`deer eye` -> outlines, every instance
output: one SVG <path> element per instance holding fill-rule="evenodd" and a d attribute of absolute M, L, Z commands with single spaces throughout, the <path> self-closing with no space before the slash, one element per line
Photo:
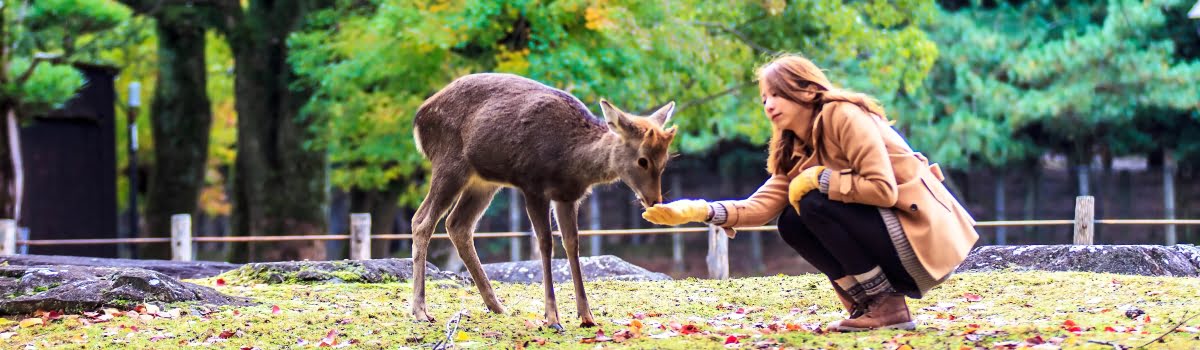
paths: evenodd
<path fill-rule="evenodd" d="M 645 158 L 639 158 L 638 160 L 638 164 L 641 168 L 646 169 L 648 169 L 648 160 Z"/>

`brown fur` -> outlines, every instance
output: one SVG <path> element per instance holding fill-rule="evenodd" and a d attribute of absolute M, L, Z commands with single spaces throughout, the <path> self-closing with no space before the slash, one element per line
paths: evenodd
<path fill-rule="evenodd" d="M 428 242 L 438 221 L 449 211 L 446 228 L 489 309 L 498 313 L 504 312 L 482 269 L 471 238 L 479 217 L 500 187 L 516 187 L 525 196 L 527 213 L 538 239 L 544 273 L 546 317 L 549 324 L 559 327 L 549 262 L 553 253 L 549 215 L 553 203 L 571 268 L 579 314 L 585 327 L 594 324 L 584 292 L 578 259 L 577 216 L 578 203 L 594 184 L 624 181 L 647 206 L 661 202 L 661 173 L 668 159 L 668 150 L 676 129 L 662 130 L 673 111 L 673 102 L 648 117 L 630 116 L 601 99 L 606 123 L 593 116 L 581 101 L 567 93 L 532 80 L 509 74 L 484 73 L 460 77 L 424 102 L 414 118 L 414 133 L 421 151 L 432 163 L 430 191 L 413 218 L 414 295 L 413 314 L 419 320 L 431 320 L 425 309 L 424 281 Z"/>

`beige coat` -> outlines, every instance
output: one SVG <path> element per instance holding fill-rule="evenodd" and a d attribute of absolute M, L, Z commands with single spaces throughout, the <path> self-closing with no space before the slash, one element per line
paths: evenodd
<path fill-rule="evenodd" d="M 944 177 L 938 165 L 930 165 L 924 156 L 916 152 L 883 120 L 850 103 L 834 102 L 826 104 L 813 122 L 811 156 L 805 157 L 786 175 L 774 175 L 751 196 L 744 200 L 716 202 L 725 207 L 728 217 L 722 227 L 731 228 L 765 225 L 788 207 L 788 189 L 790 181 L 804 169 L 816 165 L 824 165 L 831 173 L 828 182 L 828 194 L 831 200 L 893 208 L 917 258 L 933 279 L 941 279 L 954 270 L 964 259 L 979 237 L 973 226 L 975 221 L 942 184 Z M 805 154 L 806 146 L 797 145 L 797 156 Z"/>

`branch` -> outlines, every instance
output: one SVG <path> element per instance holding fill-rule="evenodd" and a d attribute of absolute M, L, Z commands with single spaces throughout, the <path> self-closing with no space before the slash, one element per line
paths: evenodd
<path fill-rule="evenodd" d="M 744 88 L 752 85 L 756 83 L 756 81 L 748 81 L 736 85 L 721 91 L 709 95 L 698 99 L 687 101 L 678 105 L 675 110 L 677 112 L 689 107 L 704 104 L 720 97 L 734 93 Z"/>
<path fill-rule="evenodd" d="M 778 55 L 780 52 L 756 43 L 743 33 L 737 29 L 723 24 L 717 23 L 697 21 L 693 21 L 690 23 L 702 26 L 719 29 L 735 36 L 741 41 L 756 50 L 771 55 Z"/>
<path fill-rule="evenodd" d="M 1142 348 L 1152 344 L 1162 339 L 1168 335 L 1178 330 L 1178 328 L 1200 315 L 1200 313 L 1196 313 L 1198 314 L 1190 316 L 1185 319 L 1177 325 L 1171 328 L 1165 333 L 1154 339 L 1138 347 L 1138 348 Z M 1185 312 L 1184 316 L 1186 317 L 1187 313 Z"/>
<path fill-rule="evenodd" d="M 44 61 L 55 63 L 60 63 L 64 60 L 61 55 L 39 53 L 35 54 L 34 58 L 27 70 L 20 75 L 15 81 L 16 85 L 22 85 L 31 77 L 38 64 Z"/>

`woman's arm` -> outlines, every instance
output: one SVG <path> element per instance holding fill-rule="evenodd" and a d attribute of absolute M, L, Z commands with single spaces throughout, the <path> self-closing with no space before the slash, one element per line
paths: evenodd
<path fill-rule="evenodd" d="M 840 146 L 850 163 L 851 169 L 832 169 L 828 179 L 828 196 L 833 200 L 850 203 L 859 203 L 882 207 L 893 207 L 897 201 L 897 185 L 886 147 L 879 129 L 878 118 L 850 105 L 843 105 L 831 114 L 824 129 L 828 141 Z"/>
<path fill-rule="evenodd" d="M 764 225 L 774 218 L 787 206 L 787 202 L 789 178 L 783 175 L 775 175 L 770 178 L 749 198 L 741 200 L 718 201 L 710 204 L 712 215 L 710 222 L 715 225 L 728 228 Z"/>

